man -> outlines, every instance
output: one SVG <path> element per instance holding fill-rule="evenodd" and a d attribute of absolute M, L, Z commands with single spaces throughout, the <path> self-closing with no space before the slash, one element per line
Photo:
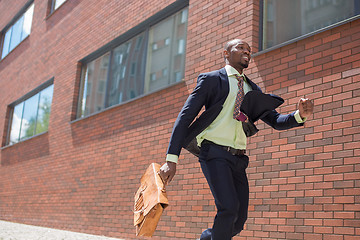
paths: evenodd
<path fill-rule="evenodd" d="M 244 75 L 243 70 L 248 67 L 251 56 L 251 49 L 248 43 L 240 39 L 235 39 L 226 43 L 223 53 L 225 58 L 226 66 L 219 70 L 199 75 L 197 85 L 188 98 L 175 122 L 167 153 L 166 162 L 160 169 L 160 174 L 167 183 L 171 181 L 175 175 L 178 158 L 182 147 L 189 148 L 194 139 L 200 150 L 198 154 L 201 167 L 215 200 L 217 211 L 212 228 L 205 230 L 201 235 L 200 240 L 228 240 L 237 234 L 241 232 L 247 218 L 249 195 L 248 181 L 245 171 L 248 165 L 249 159 L 245 154 L 247 138 L 243 128 L 247 116 L 240 112 L 238 104 L 244 99 L 244 94 L 250 91 L 262 91 L 259 87 Z M 282 115 L 272 110 L 261 116 L 262 120 L 275 129 L 282 130 L 302 126 L 304 122 L 313 112 L 313 103 L 308 99 L 299 99 L 298 110 L 290 114 Z M 206 109 L 197 120 L 193 122 L 204 105 Z"/>

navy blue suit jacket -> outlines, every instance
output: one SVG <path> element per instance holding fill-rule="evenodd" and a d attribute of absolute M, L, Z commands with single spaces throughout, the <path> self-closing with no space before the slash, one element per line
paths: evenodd
<path fill-rule="evenodd" d="M 195 137 L 213 122 L 220 112 L 229 92 L 229 83 L 227 74 L 225 68 L 221 68 L 220 70 L 200 74 L 197 80 L 197 84 L 193 91 L 189 96 L 178 116 L 175 122 L 170 140 L 167 153 L 169 154 L 180 155 L 182 147 L 187 148 L 191 142 L 194 143 Z M 274 110 L 260 118 L 266 123 L 275 129 L 279 130 L 283 130 L 303 125 L 297 122 L 294 117 L 294 113 L 282 115 Z M 246 80 L 254 91 L 262 91 L 259 87 L 249 79 L 246 76 Z M 205 111 L 194 121 L 203 107 L 205 105 Z"/>

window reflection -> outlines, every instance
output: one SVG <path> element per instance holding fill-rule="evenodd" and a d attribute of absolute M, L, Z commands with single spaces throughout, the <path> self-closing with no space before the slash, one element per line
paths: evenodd
<path fill-rule="evenodd" d="M 53 92 L 53 84 L 24 101 L 14 106 L 12 115 L 11 120 L 11 125 L 9 139 L 8 144 L 13 144 L 26 139 L 40 133 L 44 132 L 48 130 L 49 119 L 50 115 Z"/>
<path fill-rule="evenodd" d="M 23 112 L 23 108 L 24 104 L 23 102 L 14 107 L 12 118 L 11 130 L 10 135 L 9 144 L 13 144 L 19 141 L 20 133 L 21 121 Z"/>
<path fill-rule="evenodd" d="M 84 92 L 82 104 L 82 115 L 88 115 L 94 112 L 100 111 L 104 108 L 105 98 L 105 87 L 108 71 L 109 65 L 109 61 L 110 53 L 108 53 L 94 61 L 90 62 L 87 66 L 84 77 Z"/>
<path fill-rule="evenodd" d="M 23 16 L 13 25 L 12 30 L 12 32 L 10 45 L 10 49 L 12 49 L 16 47 L 20 42 L 21 41 L 21 37 L 23 22 L 24 18 Z"/>
<path fill-rule="evenodd" d="M 12 32 L 12 28 L 11 28 L 6 32 L 3 45 L 2 56 L 1 58 L 3 58 L 9 53 L 10 49 L 10 40 Z"/>
<path fill-rule="evenodd" d="M 24 102 L 24 110 L 22 120 L 20 135 L 20 140 L 33 136 L 34 134 L 36 123 L 37 105 L 38 107 L 39 94 L 36 94 L 36 95 L 30 98 Z"/>
<path fill-rule="evenodd" d="M 1 58 L 3 58 L 18 45 L 29 35 L 31 30 L 32 20 L 34 8 L 34 4 L 31 4 L 31 5 L 21 17 L 7 30 L 4 37 L 2 49 Z"/>
<path fill-rule="evenodd" d="M 78 117 L 83 117 L 102 110 L 106 108 L 129 100 L 145 94 L 165 87 L 171 84 L 182 80 L 184 76 L 186 44 L 187 24 L 187 7 L 179 12 L 169 17 L 116 47 L 104 55 L 86 64 L 83 69 Z"/>
<path fill-rule="evenodd" d="M 50 114 L 51 106 L 53 91 L 53 85 L 52 85 L 40 92 L 39 106 L 38 109 L 37 120 L 35 134 L 39 134 L 43 132 L 48 131 L 49 120 Z"/>
<path fill-rule="evenodd" d="M 175 82 L 179 81 L 183 78 L 185 61 L 185 56 L 187 21 L 187 10 L 186 8 L 173 16 L 168 18 L 151 28 L 149 32 L 149 45 L 153 47 L 148 48 L 148 67 L 146 75 L 145 92 L 150 92 Z"/>
<path fill-rule="evenodd" d="M 306 34 L 329 26 L 354 16 L 360 14 L 360 5 L 358 0 L 349 0 L 345 1 L 337 0 L 268 0 L 264 0 L 263 36 L 263 44 L 262 48 L 265 49 Z"/>
<path fill-rule="evenodd" d="M 113 51 L 111 62 L 111 71 L 109 81 L 108 106 L 112 106 L 136 97 L 143 94 L 143 85 L 144 73 L 145 67 L 146 47 L 144 39 L 145 37 L 145 33 L 142 34 L 117 47 Z"/>

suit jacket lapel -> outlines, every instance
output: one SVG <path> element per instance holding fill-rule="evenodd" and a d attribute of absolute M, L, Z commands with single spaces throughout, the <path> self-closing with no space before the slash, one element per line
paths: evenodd
<path fill-rule="evenodd" d="M 221 84 L 222 93 L 221 93 L 224 97 L 224 99 L 225 97 L 224 102 L 225 100 L 226 99 L 228 95 L 230 90 L 229 81 L 226 70 L 225 68 L 221 68 L 219 71 L 219 74 L 221 82 L 220 84 Z"/>

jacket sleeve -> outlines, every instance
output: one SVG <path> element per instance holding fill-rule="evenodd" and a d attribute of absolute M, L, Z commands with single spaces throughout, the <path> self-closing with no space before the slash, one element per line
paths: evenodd
<path fill-rule="evenodd" d="M 288 114 L 279 114 L 277 111 L 273 110 L 274 111 L 270 111 L 267 115 L 262 118 L 261 118 L 265 123 L 269 125 L 273 128 L 277 130 L 284 130 L 304 125 L 303 123 L 298 123 L 295 118 L 294 116 L 295 112 Z"/>
<path fill-rule="evenodd" d="M 179 156 L 185 139 L 188 133 L 188 129 L 190 125 L 197 116 L 202 108 L 205 104 L 209 97 L 211 88 L 209 80 L 205 74 L 200 74 L 197 80 L 197 85 L 187 99 L 176 120 L 174 125 L 167 152 L 167 154 L 171 154 Z"/>
<path fill-rule="evenodd" d="M 263 121 L 267 124 L 273 128 L 277 130 L 285 130 L 296 127 L 305 125 L 303 124 L 305 123 L 298 123 L 295 118 L 294 116 L 295 112 L 288 114 L 281 114 L 276 111 L 277 110 L 272 110 L 267 114 L 263 117 L 260 119 Z M 253 90 L 262 91 L 260 87 L 253 83 L 251 84 L 253 89 Z"/>

